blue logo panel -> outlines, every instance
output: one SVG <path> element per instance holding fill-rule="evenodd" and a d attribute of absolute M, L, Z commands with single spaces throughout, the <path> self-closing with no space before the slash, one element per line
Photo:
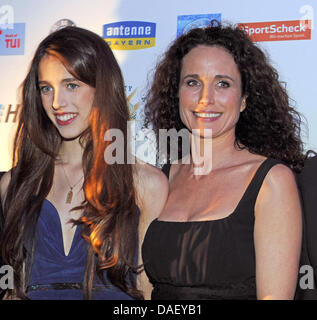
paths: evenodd
<path fill-rule="evenodd" d="M 155 46 L 156 24 L 151 22 L 135 21 L 123 21 L 119 22 L 112 23 L 103 25 L 103 37 L 110 47 L 115 50 L 135 50 L 149 48 Z"/>
<path fill-rule="evenodd" d="M 184 15 L 178 16 L 177 23 L 177 37 L 187 32 L 191 29 L 195 28 L 208 26 L 212 20 L 216 20 L 221 23 L 221 13 L 217 13 L 219 14 L 210 14 L 190 15 Z"/>
<path fill-rule="evenodd" d="M 0 55 L 22 55 L 24 54 L 25 32 L 25 23 L 14 23 L 13 28 L 9 28 L 5 29 L 0 28 Z"/>

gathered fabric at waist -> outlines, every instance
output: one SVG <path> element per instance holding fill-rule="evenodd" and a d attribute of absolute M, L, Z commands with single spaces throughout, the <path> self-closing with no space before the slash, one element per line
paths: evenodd
<path fill-rule="evenodd" d="M 27 288 L 27 294 L 29 299 L 34 300 L 80 300 L 84 299 L 83 283 L 77 282 L 59 282 L 57 283 L 37 284 L 29 285 Z M 94 283 L 92 287 L 92 300 L 132 300 L 133 298 L 118 288 L 110 284 L 108 285 Z"/>
<path fill-rule="evenodd" d="M 237 283 L 231 284 L 230 283 L 226 284 L 216 285 L 212 287 L 194 286 L 177 286 L 170 284 L 160 283 L 156 283 L 152 292 L 152 300 L 256 300 L 256 288 L 255 281 L 249 281 L 236 284 Z"/>
<path fill-rule="evenodd" d="M 78 282 L 58 282 L 60 283 L 55 283 L 41 284 L 31 285 L 27 287 L 27 291 L 44 290 L 44 291 L 49 290 L 69 290 L 67 289 L 76 290 L 83 290 L 83 284 Z M 121 290 L 111 285 L 97 284 L 92 285 L 92 290 L 103 290 L 107 289 L 108 290 L 110 289 L 114 291 L 119 291 Z"/>

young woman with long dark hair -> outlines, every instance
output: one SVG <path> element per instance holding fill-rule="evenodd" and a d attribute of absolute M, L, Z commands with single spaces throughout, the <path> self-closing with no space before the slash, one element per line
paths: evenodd
<path fill-rule="evenodd" d="M 15 289 L 7 293 L 19 298 L 42 299 L 141 299 L 146 292 L 146 277 L 139 267 L 141 263 L 139 251 L 147 225 L 161 210 L 165 202 L 168 186 L 167 180 L 158 169 L 136 160 L 136 164 L 129 164 L 130 157 L 127 136 L 127 123 L 129 116 L 121 71 L 111 50 L 102 38 L 90 31 L 75 27 L 67 27 L 49 35 L 42 41 L 37 49 L 22 88 L 22 108 L 14 142 L 13 168 L 2 177 L 0 185 L 5 219 L 1 242 L 2 255 L 5 262 L 14 268 Z M 105 151 L 112 142 L 105 139 L 105 133 L 112 128 L 119 129 L 125 138 L 123 163 L 108 164 L 105 158 Z"/>

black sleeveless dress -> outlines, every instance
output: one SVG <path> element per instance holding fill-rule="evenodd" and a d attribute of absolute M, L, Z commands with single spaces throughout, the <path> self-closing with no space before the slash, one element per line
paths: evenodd
<path fill-rule="evenodd" d="M 174 222 L 155 220 L 151 223 L 146 233 L 142 247 L 142 253 L 145 271 L 154 287 L 152 294 L 152 300 L 185 300 L 256 299 L 255 263 L 254 232 L 254 208 L 258 193 L 266 175 L 271 168 L 280 162 L 269 157 L 261 164 L 233 213 L 222 219 L 206 221 Z"/>
<path fill-rule="evenodd" d="M 300 267 L 311 267 L 314 273 L 313 282 L 313 286 L 306 286 L 309 284 L 305 280 L 304 287 L 300 286 L 301 282 L 299 282 L 295 299 L 302 300 L 317 300 L 317 241 L 316 242 L 317 217 L 317 156 L 306 159 L 304 168 L 301 173 L 297 175 L 299 190 L 302 197 L 303 221 L 304 230 L 303 235 L 302 252 L 300 264 Z M 305 278 L 307 274 L 306 268 L 302 273 L 300 269 L 300 278 L 306 279 Z"/>

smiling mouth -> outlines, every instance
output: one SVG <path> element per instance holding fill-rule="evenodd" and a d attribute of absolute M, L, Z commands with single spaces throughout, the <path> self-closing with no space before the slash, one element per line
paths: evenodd
<path fill-rule="evenodd" d="M 214 120 L 220 117 L 222 113 L 208 112 L 193 112 L 194 114 L 197 118 L 212 119 Z"/>
<path fill-rule="evenodd" d="M 75 113 L 65 113 L 63 114 L 55 114 L 56 120 L 59 125 L 67 125 L 74 121 L 77 116 L 77 114 Z"/>

